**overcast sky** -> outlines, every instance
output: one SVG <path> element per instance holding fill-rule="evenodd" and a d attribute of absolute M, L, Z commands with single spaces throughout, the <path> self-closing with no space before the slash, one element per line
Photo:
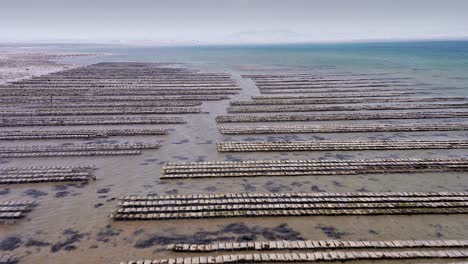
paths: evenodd
<path fill-rule="evenodd" d="M 165 43 L 234 43 L 257 42 L 310 42 L 397 39 L 468 38 L 468 0 L 250 0 L 117 0 L 0 0 L 0 41 L 65 41 L 108 42 Z"/>

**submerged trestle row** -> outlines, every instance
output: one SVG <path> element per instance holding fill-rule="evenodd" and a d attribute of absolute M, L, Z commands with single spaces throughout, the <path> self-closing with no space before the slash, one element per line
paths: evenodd
<path fill-rule="evenodd" d="M 453 250 L 427 250 L 423 251 L 419 250 L 395 251 L 320 251 L 297 253 L 280 253 L 234 254 L 188 257 L 150 260 L 143 260 L 124 262 L 120 264 L 172 264 L 176 263 L 185 264 L 198 264 L 221 263 L 264 263 L 277 262 L 281 263 L 290 262 L 303 262 L 341 261 L 339 262 L 358 260 L 379 260 L 392 259 L 396 260 L 423 259 L 455 259 L 468 257 L 468 250 L 458 249 Z"/>
<path fill-rule="evenodd" d="M 314 104 L 351 104 L 374 103 L 401 102 L 418 102 L 459 101 L 464 101 L 467 99 L 463 97 L 409 97 L 405 98 L 349 98 L 345 99 L 341 98 L 305 99 L 269 99 L 246 101 L 233 101 L 229 104 L 233 106 L 258 105 L 291 105 Z"/>
<path fill-rule="evenodd" d="M 0 204 L 0 220 L 13 220 L 18 219 L 24 217 L 26 213 L 32 210 L 36 203 L 35 201 L 1 201 Z"/>
<path fill-rule="evenodd" d="M 59 101 L 51 104 L 46 102 L 37 103 L 19 104 L 21 103 L 15 104 L 15 108 L 24 109 L 44 110 L 45 109 L 67 109 L 74 108 L 72 109 L 89 108 L 130 108 L 139 107 L 143 108 L 148 107 L 177 107 L 198 106 L 202 105 L 203 101 L 187 100 L 188 101 L 180 100 L 174 101 L 141 101 L 143 102 L 135 101 L 120 102 L 118 101 L 115 102 L 111 101 L 101 101 L 100 103 L 94 102 L 89 102 L 83 103 L 75 102 L 72 104 L 65 102 Z M 14 107 L 8 105 L 4 105 L 0 110 L 8 110 Z"/>
<path fill-rule="evenodd" d="M 381 113 L 357 113 L 309 114 L 281 114 L 259 115 L 254 114 L 248 115 L 221 115 L 216 117 L 216 121 L 219 123 L 240 122 L 286 122 L 309 121 L 331 121 L 354 120 L 374 120 L 397 119 L 429 119 L 452 118 L 468 118 L 468 111 L 446 111 L 442 112 L 403 112 Z"/>
<path fill-rule="evenodd" d="M 362 93 L 346 93 L 340 94 L 336 93 L 329 95 L 312 95 L 308 94 L 300 95 L 266 95 L 252 96 L 251 98 L 254 100 L 271 100 L 284 99 L 288 100 L 303 99 L 324 99 L 326 100 L 331 99 L 335 99 L 352 98 L 350 99 L 359 98 L 363 99 L 370 98 L 374 98 L 379 97 L 377 98 L 398 97 L 407 96 L 417 94 L 413 91 L 394 91 L 396 92 Z"/>
<path fill-rule="evenodd" d="M 295 94 L 293 95 L 300 94 L 334 94 L 351 93 L 356 94 L 381 93 L 404 92 L 408 91 L 408 90 L 425 92 L 428 89 L 424 88 L 415 88 L 407 87 L 403 88 L 379 87 L 367 88 L 373 86 L 368 86 L 364 87 L 358 87 L 336 88 L 332 89 L 328 88 L 318 88 L 312 89 L 305 87 L 298 88 L 294 89 L 268 90 L 261 90 L 261 94 Z"/>
<path fill-rule="evenodd" d="M 258 152 L 281 151 L 326 151 L 339 150 L 343 151 L 352 150 L 396 150 L 429 149 L 464 149 L 468 148 L 468 140 L 373 140 L 369 141 L 296 141 L 274 142 L 264 141 L 266 142 L 225 142 L 217 143 L 217 150 L 220 152 Z"/>
<path fill-rule="evenodd" d="M 74 126 L 89 125 L 93 126 L 106 125 L 126 125 L 149 124 L 186 124 L 185 120 L 177 116 L 145 116 L 131 117 L 127 116 L 95 117 L 41 117 L 32 118 L 28 117 L 24 118 L 22 117 L 12 117 L 2 118 L 0 121 L 0 127 L 12 127 L 35 126 Z"/>
<path fill-rule="evenodd" d="M 176 196 L 158 198 L 158 196 L 133 196 L 121 198 L 117 208 L 111 216 L 116 220 L 158 220 L 196 218 L 231 217 L 291 216 L 321 216 L 344 215 L 377 215 L 400 214 L 468 214 L 468 193 L 464 192 L 458 193 L 433 193 L 309 193 L 241 194 L 230 194 L 187 196 Z"/>
<path fill-rule="evenodd" d="M 313 106 L 305 105 L 295 105 L 285 106 L 281 105 L 267 106 L 263 105 L 245 106 L 231 106 L 226 110 L 230 113 L 250 113 L 273 112 L 299 112 L 322 111 L 349 111 L 372 110 L 393 110 L 416 109 L 443 109 L 464 108 L 468 108 L 468 103 L 446 104 L 431 104 L 427 103 L 425 104 L 386 104 L 364 105 L 336 105 L 338 106 L 330 105 L 323 106 L 311 105 Z"/>
<path fill-rule="evenodd" d="M 8 130 L 0 131 L 0 140 L 20 140 L 43 139 L 59 139 L 100 138 L 106 138 L 114 136 L 127 136 L 150 135 L 168 135 L 167 129 L 157 128 L 155 129 L 120 129 L 90 130 L 44 130 L 32 131 L 12 130 Z"/>
<path fill-rule="evenodd" d="M 29 183 L 52 182 L 84 182 L 95 179 L 94 172 L 95 168 L 90 166 L 73 166 L 69 167 L 35 167 L 23 168 L 11 167 L 0 169 L 0 184 L 22 184 Z"/>
<path fill-rule="evenodd" d="M 0 98 L 0 103 L 6 107 L 14 105 L 19 105 L 24 108 L 26 104 L 38 104 L 43 107 L 46 105 L 50 108 L 55 106 L 60 107 L 67 103 L 72 103 L 80 105 L 89 104 L 102 103 L 104 108 L 105 107 L 110 104 L 128 104 L 137 106 L 142 103 L 157 104 L 164 102 L 167 104 L 171 102 L 188 101 L 216 101 L 229 99 L 230 97 L 222 95 L 173 95 L 145 96 L 142 95 L 138 96 L 102 96 L 98 97 L 76 96 L 65 96 L 49 98 L 40 96 L 18 97 L 13 96 L 11 97 Z"/>
<path fill-rule="evenodd" d="M 402 124 L 375 124 L 353 125 L 300 125 L 278 126 L 245 126 L 219 127 L 219 131 L 223 134 L 265 134 L 288 133 L 337 133 L 360 132 L 406 132 L 429 131 L 463 131 L 468 130 L 468 123 L 460 122 L 461 123 L 454 122 L 452 123 L 424 123 Z"/>
<path fill-rule="evenodd" d="M 141 154 L 141 150 L 146 149 L 157 149 L 161 146 L 157 144 L 83 144 L 81 145 L 47 145 L 25 146 L 18 146 L 0 147 L 0 158 L 11 158 L 34 157 L 44 157 L 67 156 L 88 156 L 111 155 L 136 155 Z"/>
<path fill-rule="evenodd" d="M 202 109 L 191 107 L 172 107 L 144 108 L 136 108 L 120 109 L 97 109 L 75 110 L 77 109 L 69 110 L 49 110 L 41 111 L 43 110 L 21 111 L 14 110 L 4 111 L 0 111 L 0 116 L 3 117 L 26 116 L 72 116 L 95 115 L 138 115 L 161 114 L 187 114 L 200 113 Z"/>
<path fill-rule="evenodd" d="M 438 248 L 461 247 L 468 247 L 468 240 L 400 240 L 378 241 L 359 241 L 337 240 L 294 240 L 290 241 L 284 240 L 272 240 L 274 241 L 252 242 L 254 241 L 244 242 L 222 242 L 207 244 L 185 244 L 181 243 L 168 245 L 167 250 L 179 252 L 201 252 L 224 251 L 232 250 L 241 251 L 250 251 L 254 250 L 259 251 L 282 250 L 306 250 L 311 249 L 315 250 L 324 249 L 389 249 L 412 248 Z"/>
<path fill-rule="evenodd" d="M 15 256 L 7 254 L 0 254 L 0 264 L 14 264 L 18 262 L 17 258 Z"/>
<path fill-rule="evenodd" d="M 441 172 L 468 172 L 468 159 L 383 159 L 381 160 L 276 160 L 242 161 L 208 162 L 176 163 L 169 163 L 162 168 L 162 179 L 197 178 L 238 177 L 286 176 L 307 176 L 330 175 L 348 175 L 371 174 L 406 173 Z"/>

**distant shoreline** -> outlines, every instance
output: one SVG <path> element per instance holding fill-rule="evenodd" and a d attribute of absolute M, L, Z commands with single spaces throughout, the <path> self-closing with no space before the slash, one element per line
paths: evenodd
<path fill-rule="evenodd" d="M 16 50 L 8 48 L 0 48 L 0 84 L 20 80 L 31 77 L 60 71 L 81 66 L 67 63 L 59 62 L 59 60 L 66 58 L 82 56 L 96 56 L 99 54 L 61 52 L 47 52 L 31 50 Z"/>

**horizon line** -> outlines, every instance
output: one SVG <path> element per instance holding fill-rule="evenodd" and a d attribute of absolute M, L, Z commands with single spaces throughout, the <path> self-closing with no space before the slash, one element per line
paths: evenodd
<path fill-rule="evenodd" d="M 76 39 L 78 40 L 55 40 L 23 41 L 0 41 L 0 45 L 78 45 L 102 45 L 125 46 L 144 46 L 151 47 L 149 46 L 168 47 L 190 47 L 213 46 L 254 46 L 277 45 L 303 45 L 326 44 L 356 44 L 360 43 L 364 44 L 369 43 L 387 43 L 410 42 L 453 42 L 468 41 L 468 37 L 449 37 L 447 38 L 418 38 L 410 39 L 406 38 L 382 39 L 366 39 L 344 40 L 322 41 L 309 41 L 263 42 L 221 42 L 215 43 L 205 42 L 207 43 L 199 42 L 176 42 L 170 43 L 164 42 L 134 41 L 114 41 L 110 40 L 104 41 L 87 41 Z"/>

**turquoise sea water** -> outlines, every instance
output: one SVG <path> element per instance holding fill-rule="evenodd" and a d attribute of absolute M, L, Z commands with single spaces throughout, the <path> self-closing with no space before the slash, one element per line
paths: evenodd
<path fill-rule="evenodd" d="M 260 65 L 274 66 L 286 69 L 295 68 L 315 70 L 319 68 L 332 67 L 339 71 L 349 71 L 357 73 L 383 72 L 407 76 L 442 87 L 449 87 L 468 88 L 468 41 L 423 41 L 419 42 L 354 43 L 330 44 L 263 45 L 223 46 L 158 47 L 150 47 L 90 45 L 62 45 L 58 47 L 63 50 L 113 54 L 104 58 L 81 58 L 77 61 L 86 62 L 93 60 L 126 61 L 184 62 L 209 65 L 220 68 Z"/>

